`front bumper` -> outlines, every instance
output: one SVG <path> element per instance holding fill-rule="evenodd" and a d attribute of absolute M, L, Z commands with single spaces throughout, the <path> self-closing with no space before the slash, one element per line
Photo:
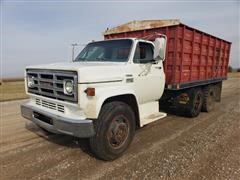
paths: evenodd
<path fill-rule="evenodd" d="M 30 105 L 25 104 L 21 104 L 21 113 L 23 117 L 30 120 L 39 126 L 53 133 L 60 134 L 65 134 L 77 137 L 91 137 L 95 134 L 92 120 L 86 119 L 72 119 L 59 116 L 40 109 Z"/>

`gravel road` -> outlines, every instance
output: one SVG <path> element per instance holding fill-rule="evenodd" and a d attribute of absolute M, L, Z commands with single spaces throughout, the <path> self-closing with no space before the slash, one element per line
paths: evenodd
<path fill-rule="evenodd" d="M 0 143 L 0 164 L 1 168 L 0 177 L 2 179 L 81 179 L 188 179 L 240 179 L 240 78 L 231 78 L 223 83 L 222 102 L 217 104 L 214 111 L 210 113 L 201 113 L 199 117 L 193 119 L 169 115 L 163 119 L 148 125 L 138 130 L 130 147 L 122 157 L 112 162 L 104 162 L 93 157 L 89 150 L 87 139 L 82 139 L 61 135 L 50 135 L 41 130 L 32 123 L 24 119 L 20 115 L 20 111 L 19 104 L 25 101 L 11 101 L 1 103 L 0 126 L 1 130 Z"/>

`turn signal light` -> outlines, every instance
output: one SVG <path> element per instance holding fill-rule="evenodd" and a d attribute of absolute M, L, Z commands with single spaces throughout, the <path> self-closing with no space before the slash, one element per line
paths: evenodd
<path fill-rule="evenodd" d="M 88 96 L 95 96 L 95 88 L 88 88 L 84 91 L 87 95 Z"/>

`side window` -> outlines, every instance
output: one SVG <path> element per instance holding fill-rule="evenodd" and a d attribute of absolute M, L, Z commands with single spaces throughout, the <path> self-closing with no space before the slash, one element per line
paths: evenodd
<path fill-rule="evenodd" d="M 153 60 L 153 48 L 152 44 L 147 43 L 143 42 L 139 42 L 136 48 L 133 61 L 135 63 L 147 63 L 152 60 Z"/>

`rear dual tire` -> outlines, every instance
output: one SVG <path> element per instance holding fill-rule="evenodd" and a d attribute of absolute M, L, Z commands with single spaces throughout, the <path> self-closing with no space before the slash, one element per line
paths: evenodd
<path fill-rule="evenodd" d="M 207 87 L 192 89 L 188 90 L 188 94 L 190 98 L 190 100 L 188 108 L 186 110 L 186 115 L 189 117 L 197 117 L 200 113 L 201 111 L 208 112 L 212 111 L 214 109 L 215 101 L 215 94 L 214 87 L 212 86 L 205 86 Z"/>
<path fill-rule="evenodd" d="M 188 105 L 185 111 L 186 116 L 191 117 L 196 117 L 200 114 L 203 102 L 203 93 L 201 89 L 202 88 L 194 88 L 189 90 L 188 89 L 188 94 L 190 98 L 190 100 Z"/>
<path fill-rule="evenodd" d="M 203 88 L 203 100 L 202 111 L 207 112 L 209 112 L 213 110 L 214 109 L 215 101 L 215 92 L 213 86 L 207 86 Z"/>

